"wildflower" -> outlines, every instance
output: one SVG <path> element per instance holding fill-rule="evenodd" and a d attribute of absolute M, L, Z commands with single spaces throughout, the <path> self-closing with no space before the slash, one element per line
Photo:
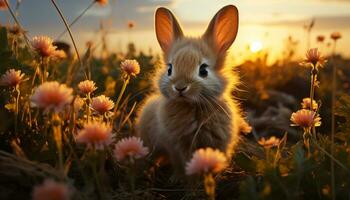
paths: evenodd
<path fill-rule="evenodd" d="M 13 25 L 13 26 L 9 28 L 9 32 L 14 35 L 19 35 L 21 33 L 26 32 L 22 30 L 19 26 L 15 25 Z"/>
<path fill-rule="evenodd" d="M 309 49 L 306 54 L 306 59 L 301 63 L 302 65 L 311 64 L 314 68 L 323 67 L 323 66 L 327 60 L 322 56 L 321 55 L 317 48 L 311 48 L 313 49 Z"/>
<path fill-rule="evenodd" d="M 5 1 L 7 0 L 0 0 L 0 10 L 7 10 L 7 6 Z"/>
<path fill-rule="evenodd" d="M 52 54 L 53 57 L 57 59 L 63 59 L 67 58 L 67 55 L 64 50 L 55 50 Z"/>
<path fill-rule="evenodd" d="M 113 141 L 112 136 L 112 128 L 109 126 L 103 123 L 97 122 L 92 122 L 85 124 L 83 129 L 79 131 L 76 140 L 79 143 L 87 144 L 88 148 L 98 149 L 102 149 L 106 146 L 110 145 Z"/>
<path fill-rule="evenodd" d="M 106 6 L 108 4 L 108 0 L 95 0 L 95 2 L 96 2 L 101 6 Z"/>
<path fill-rule="evenodd" d="M 121 63 L 121 67 L 122 71 L 124 71 L 127 75 L 131 76 L 135 76 L 140 73 L 140 68 L 139 63 L 135 60 L 126 60 Z"/>
<path fill-rule="evenodd" d="M 93 92 L 98 88 L 96 87 L 95 86 L 95 82 L 90 80 L 84 80 L 86 81 L 81 81 L 78 85 L 79 90 L 83 93 L 86 94 L 88 94 Z"/>
<path fill-rule="evenodd" d="M 128 158 L 137 159 L 145 156 L 149 153 L 148 148 L 143 146 L 143 141 L 139 138 L 134 136 L 132 137 L 124 138 L 119 141 L 115 146 L 115 148 L 114 153 L 117 160 L 120 161 L 125 160 L 123 159 Z"/>
<path fill-rule="evenodd" d="M 301 109 L 294 113 L 293 112 L 290 119 L 293 123 L 292 126 L 299 126 L 305 129 L 309 129 L 314 126 L 316 127 L 321 125 L 321 119 L 317 113 L 316 115 L 316 112 L 309 110 L 305 109 Z"/>
<path fill-rule="evenodd" d="M 335 41 L 341 38 L 342 37 L 340 32 L 333 32 L 330 37 L 331 37 L 331 39 L 335 40 Z"/>
<path fill-rule="evenodd" d="M 189 175 L 198 174 L 215 173 L 220 171 L 224 169 L 227 165 L 227 160 L 224 154 L 218 150 L 214 150 L 211 148 L 206 148 L 204 149 L 200 149 L 194 152 L 192 159 L 186 164 L 186 174 Z"/>
<path fill-rule="evenodd" d="M 41 57 L 48 57 L 53 55 L 56 49 L 56 47 L 52 44 L 53 42 L 54 41 L 50 38 L 46 36 L 37 36 L 32 39 L 31 43 L 33 47 Z"/>
<path fill-rule="evenodd" d="M 68 186 L 62 183 L 58 183 L 50 179 L 46 179 L 43 184 L 38 186 L 35 186 L 33 190 L 32 197 L 33 200 L 48 200 L 46 199 L 55 200 L 66 200 L 70 199 L 71 193 Z"/>
<path fill-rule="evenodd" d="M 114 105 L 113 101 L 108 97 L 107 97 L 104 95 L 99 95 L 101 96 L 95 97 L 93 98 L 91 104 L 92 109 L 93 109 L 100 114 L 103 114 L 109 111 L 109 110 L 113 109 Z"/>
<path fill-rule="evenodd" d="M 318 35 L 317 38 L 317 42 L 318 42 L 322 43 L 325 39 L 325 36 L 323 35 Z"/>
<path fill-rule="evenodd" d="M 301 105 L 303 109 L 311 109 L 311 99 L 309 98 L 303 98 Z M 318 108 L 318 104 L 314 99 L 312 105 L 312 110 L 316 110 Z"/>
<path fill-rule="evenodd" d="M 65 85 L 66 84 L 60 84 L 56 81 L 51 81 L 53 82 L 46 82 L 42 84 L 37 88 L 35 89 L 34 93 L 31 98 L 32 106 L 35 107 L 43 108 L 46 112 L 52 109 L 56 112 L 60 112 L 67 105 L 71 102 L 73 98 L 72 94 L 73 90 Z"/>
<path fill-rule="evenodd" d="M 270 137 L 267 141 L 265 138 L 261 138 L 258 142 L 260 145 L 266 148 L 272 148 L 270 147 L 278 146 L 280 143 L 280 139 L 279 139 L 274 136 Z"/>
<path fill-rule="evenodd" d="M 16 71 L 15 69 L 8 69 L 5 74 L 3 74 L 0 80 L 0 84 L 4 86 L 15 87 L 21 83 L 21 82 L 25 80 L 23 79 L 25 75 L 24 73 L 21 73 L 21 70 Z"/>
<path fill-rule="evenodd" d="M 128 23 L 127 24 L 129 29 L 130 29 L 134 28 L 135 24 L 133 21 L 128 21 Z"/>

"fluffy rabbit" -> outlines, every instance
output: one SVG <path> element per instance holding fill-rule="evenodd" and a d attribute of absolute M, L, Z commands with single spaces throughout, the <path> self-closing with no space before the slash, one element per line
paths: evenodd
<path fill-rule="evenodd" d="M 249 127 L 242 117 L 238 104 L 232 97 L 231 93 L 237 82 L 231 68 L 225 71 L 225 59 L 227 51 L 235 39 L 238 31 L 238 9 L 231 4 L 222 8 L 211 21 L 205 33 L 200 38 L 193 38 L 185 37 L 179 24 L 173 14 L 166 8 L 158 8 L 155 15 L 155 24 L 156 36 L 164 54 L 164 65 L 156 77 L 158 92 L 148 97 L 138 113 L 137 126 L 137 132 L 146 144 L 158 151 L 164 150 L 169 156 L 171 162 L 177 171 L 183 172 L 186 163 L 197 148 L 210 147 L 221 150 L 230 158 L 235 145 L 239 139 L 239 132 L 243 129 L 247 130 Z"/>

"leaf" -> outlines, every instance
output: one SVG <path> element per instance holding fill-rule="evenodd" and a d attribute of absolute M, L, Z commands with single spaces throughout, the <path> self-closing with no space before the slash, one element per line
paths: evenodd
<path fill-rule="evenodd" d="M 241 168 L 249 172 L 255 173 L 256 171 L 256 164 L 253 159 L 246 154 L 244 153 L 238 153 L 235 157 L 235 163 Z"/>
<path fill-rule="evenodd" d="M 4 106 L 8 111 L 12 112 L 16 112 L 15 111 L 16 104 L 14 103 L 8 103 Z"/>
<path fill-rule="evenodd" d="M 7 51 L 9 51 L 9 47 L 7 33 L 7 29 L 5 27 L 1 27 L 0 30 L 0 52 Z"/>

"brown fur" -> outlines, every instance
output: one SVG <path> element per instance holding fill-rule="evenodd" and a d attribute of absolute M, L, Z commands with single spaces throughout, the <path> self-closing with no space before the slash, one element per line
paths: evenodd
<path fill-rule="evenodd" d="M 231 93 L 237 82 L 236 76 L 225 70 L 225 62 L 226 52 L 236 36 L 238 25 L 238 12 L 234 6 L 226 6 L 217 13 L 209 25 L 207 30 L 201 38 L 188 38 L 183 36 L 181 28 L 172 13 L 164 8 L 158 8 L 156 15 L 156 31 L 159 43 L 164 52 L 164 63 L 172 62 L 173 70 L 171 76 L 168 76 L 166 67 L 162 68 L 156 78 L 159 91 L 146 99 L 138 114 L 137 125 L 137 131 L 147 145 L 153 147 L 155 151 L 165 150 L 168 154 L 171 161 L 177 171 L 183 172 L 186 163 L 197 148 L 210 147 L 224 151 L 229 159 L 232 155 L 233 150 L 239 139 L 240 128 L 248 126 L 243 119 L 238 104 L 231 98 Z M 197 77 L 199 67 L 203 62 L 207 62 L 209 75 L 205 78 Z M 174 87 L 188 87 L 182 98 Z"/>

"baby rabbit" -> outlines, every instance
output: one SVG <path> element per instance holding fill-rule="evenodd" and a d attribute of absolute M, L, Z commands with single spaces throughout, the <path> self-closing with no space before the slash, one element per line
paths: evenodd
<path fill-rule="evenodd" d="M 240 129 L 250 129 L 242 117 L 238 104 L 232 98 L 231 93 L 237 82 L 232 70 L 224 71 L 226 52 L 236 38 L 238 27 L 238 9 L 232 5 L 228 5 L 219 10 L 210 23 L 205 33 L 199 38 L 193 38 L 185 37 L 179 23 L 171 12 L 167 9 L 162 7 L 157 9 L 155 16 L 155 28 L 158 41 L 163 51 L 165 64 L 156 78 L 159 92 L 150 96 L 145 102 L 138 114 L 137 123 L 137 132 L 147 145 L 153 147 L 155 151 L 165 151 L 168 155 L 173 166 L 180 173 L 184 172 L 185 164 L 191 157 L 193 152 L 198 148 L 209 147 L 221 150 L 230 158 L 234 147 L 238 142 Z"/>

